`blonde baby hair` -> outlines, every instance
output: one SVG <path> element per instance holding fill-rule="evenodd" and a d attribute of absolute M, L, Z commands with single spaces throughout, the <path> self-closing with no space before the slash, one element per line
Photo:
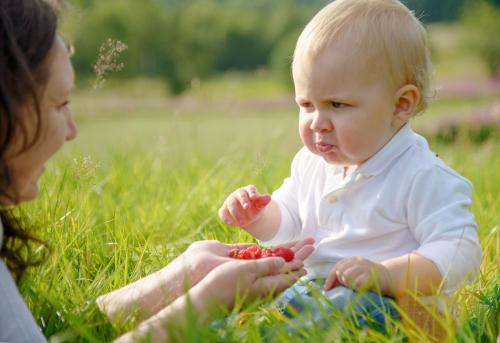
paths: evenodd
<path fill-rule="evenodd" d="M 337 43 L 347 43 L 350 48 L 348 53 L 354 54 L 354 58 L 360 56 L 367 61 L 371 71 L 375 73 L 377 78 L 383 77 L 390 82 L 392 86 L 398 88 L 406 84 L 413 84 L 421 91 L 421 99 L 414 113 L 421 113 L 426 109 L 428 102 L 433 95 L 431 88 L 431 77 L 433 73 L 433 69 L 429 54 L 426 31 L 422 24 L 410 10 L 398 0 L 336 0 L 319 11 L 306 26 L 298 39 L 294 54 L 293 65 L 297 63 L 297 58 L 313 63 L 318 54 Z"/>

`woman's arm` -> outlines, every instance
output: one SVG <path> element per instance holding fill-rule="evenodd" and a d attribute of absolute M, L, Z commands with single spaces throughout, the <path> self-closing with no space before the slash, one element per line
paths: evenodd
<path fill-rule="evenodd" d="M 194 280 L 189 280 L 189 271 L 186 265 L 186 261 L 185 256 L 181 255 L 167 266 L 148 276 L 110 293 L 98 297 L 96 301 L 100 310 L 105 313 L 112 322 L 123 322 L 132 316 L 140 320 L 150 317 L 162 309 L 182 294 L 184 289 L 188 289 L 190 284 Z"/>
<path fill-rule="evenodd" d="M 171 304 L 140 324 L 135 330 L 120 337 L 115 341 L 116 343 L 135 342 L 141 339 L 148 338 L 153 342 L 169 342 L 169 336 L 168 328 L 176 328 L 171 334 L 180 333 L 185 326 L 187 318 L 187 311 L 190 305 L 198 321 L 204 322 L 210 320 L 211 310 L 217 306 L 221 306 L 229 309 L 233 307 L 235 299 L 252 298 L 280 292 L 294 282 L 306 272 L 301 268 L 291 274 L 292 268 L 298 268 L 300 259 L 293 264 L 286 264 L 282 258 L 267 258 L 253 261 L 245 260 L 234 260 L 216 268 L 186 294 L 178 298 Z"/>
<path fill-rule="evenodd" d="M 231 260 L 228 256 L 230 250 L 236 247 L 243 248 L 251 244 L 226 244 L 213 240 L 193 242 L 186 251 L 166 266 L 156 272 L 108 294 L 99 297 L 96 301 L 101 311 L 105 313 L 112 322 L 123 322 L 132 316 L 139 320 L 143 320 L 158 312 L 197 283 L 216 267 Z"/>

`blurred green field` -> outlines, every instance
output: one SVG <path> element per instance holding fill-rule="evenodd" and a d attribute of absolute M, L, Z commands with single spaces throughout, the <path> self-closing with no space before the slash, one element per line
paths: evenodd
<path fill-rule="evenodd" d="M 164 266 L 196 239 L 216 239 L 226 242 L 250 241 L 251 237 L 242 231 L 224 226 L 217 220 L 217 209 L 228 194 L 237 187 L 251 183 L 267 193 L 278 187 L 289 172 L 291 159 L 300 146 L 297 130 L 296 115 L 289 91 L 264 74 L 240 75 L 234 73 L 195 87 L 181 98 L 166 98 L 160 84 L 153 80 L 138 80 L 124 86 L 111 83 L 101 90 L 78 89 L 72 102 L 80 133 L 77 140 L 68 144 L 50 163 L 41 181 L 41 197 L 22 208 L 39 229 L 36 233 L 50 244 L 51 254 L 41 268 L 31 270 L 21 284 L 21 290 L 45 335 L 57 342 L 96 342 L 109 341 L 134 324 L 114 328 L 100 313 L 95 304 L 96 297 L 126 284 Z M 498 256 L 500 249 L 500 173 L 500 140 L 497 131 L 480 142 L 472 142 L 465 133 L 449 143 L 429 135 L 431 147 L 446 162 L 474 183 L 473 212 L 477 221 L 484 252 L 481 270 L 474 284 L 461 289 L 455 301 L 460 304 L 457 325 L 446 323 L 450 341 L 473 342 L 494 341 L 498 334 L 499 283 Z M 449 97 L 436 100 L 427 113 L 415 119 L 414 126 L 417 131 L 430 135 L 444 117 L 456 114 L 467 116 L 477 109 L 500 101 L 497 93 L 468 97 Z M 427 339 L 423 333 L 406 331 L 396 323 L 386 336 L 370 331 L 355 330 L 344 321 L 336 321 L 329 332 L 308 332 L 303 341 L 401 342 L 409 333 L 423 341 Z M 277 319 L 253 306 L 244 313 L 259 314 L 244 325 L 227 328 L 226 341 L 259 342 L 259 317 L 276 324 Z M 459 58 L 454 61 L 460 66 L 461 46 L 450 44 L 437 51 L 436 67 L 444 66 L 451 55 Z M 221 337 L 195 325 L 184 340 L 192 342 L 221 341 Z M 439 75 L 439 80 L 468 77 L 450 68 Z M 474 75 L 484 81 L 484 71 L 472 56 Z M 446 27 L 437 29 L 441 35 L 449 34 Z M 472 57 L 465 53 L 463 63 Z"/>

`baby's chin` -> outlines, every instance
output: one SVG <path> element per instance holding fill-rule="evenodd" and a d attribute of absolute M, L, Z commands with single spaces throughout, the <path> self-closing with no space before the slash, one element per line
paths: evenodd
<path fill-rule="evenodd" d="M 337 166 L 347 165 L 350 164 L 346 159 L 339 155 L 337 151 L 333 151 L 326 153 L 321 152 L 315 149 L 309 149 L 312 153 L 316 155 L 321 157 L 326 163 Z"/>

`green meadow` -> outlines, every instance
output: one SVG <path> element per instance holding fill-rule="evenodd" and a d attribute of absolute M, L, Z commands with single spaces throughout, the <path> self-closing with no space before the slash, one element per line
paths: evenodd
<path fill-rule="evenodd" d="M 79 136 L 50 161 L 40 184 L 40 198 L 22 208 L 35 228 L 34 233 L 49 244 L 50 252 L 42 248 L 35 252 L 44 261 L 41 266 L 30 270 L 19 286 L 44 334 L 54 342 L 108 342 L 134 326 L 133 321 L 121 327 L 111 325 L 98 310 L 94 301 L 99 295 L 125 285 L 166 265 L 196 240 L 215 239 L 225 242 L 253 241 L 251 237 L 239 229 L 225 226 L 218 220 L 217 211 L 227 195 L 240 185 L 255 184 L 263 192 L 272 192 L 288 176 L 291 159 L 301 146 L 297 131 L 297 112 L 293 104 L 293 95 L 265 72 L 242 74 L 234 73 L 198 84 L 180 97 L 166 97 L 161 81 L 139 80 L 122 84 L 110 80 L 102 89 L 91 89 L 86 81 L 80 83 L 72 100 L 73 111 L 79 128 Z M 498 89 L 478 94 L 455 93 L 438 96 L 427 112 L 413 120 L 414 129 L 428 138 L 432 149 L 449 165 L 471 181 L 474 186 L 472 211 L 476 219 L 484 254 L 481 268 L 473 284 L 462 287 L 453 300 L 458 310 L 454 321 L 449 314 L 441 321 L 445 329 L 445 341 L 474 342 L 493 342 L 498 338 L 500 289 L 499 263 L 500 241 L 500 140 L 497 122 L 478 134 L 473 115 L 477 112 L 498 110 L 500 95 Z M 197 323 L 195 313 L 182 342 L 258 342 L 264 339 L 259 328 L 266 325 L 274 328 L 273 341 L 341 342 L 405 342 L 410 337 L 416 341 L 428 341 L 429 337 L 417 328 L 396 322 L 390 323 L 385 334 L 372 330 L 358 330 L 346 316 L 332 317 L 327 330 L 306 330 L 291 340 L 280 325 L 280 316 L 265 309 L 266 299 L 242 308 L 241 320 L 227 325 L 217 332 Z M 453 44 L 453 38 L 449 44 L 436 44 L 437 84 L 472 79 L 487 83 L 486 73 L 474 55 Z M 449 40 L 457 28 L 433 27 L 433 38 Z M 460 120 L 458 128 L 449 131 L 448 124 Z"/>

